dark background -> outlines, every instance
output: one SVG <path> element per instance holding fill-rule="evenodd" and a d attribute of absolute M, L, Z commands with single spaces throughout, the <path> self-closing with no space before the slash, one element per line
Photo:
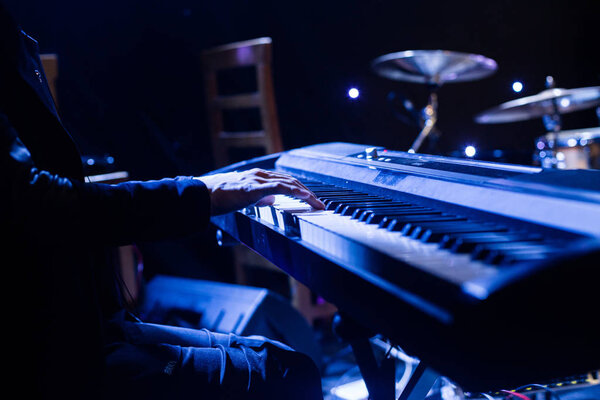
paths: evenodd
<path fill-rule="evenodd" d="M 545 77 L 552 74 L 559 87 L 570 88 L 600 85 L 598 12 L 596 0 L 546 1 L 455 1 L 331 0 L 292 2 L 285 1 L 245 0 L 105 0 L 97 3 L 78 0 L 4 0 L 26 32 L 38 39 L 42 52 L 56 52 L 59 56 L 58 98 L 61 115 L 84 154 L 109 154 L 115 157 L 118 167 L 129 171 L 134 178 L 145 179 L 184 174 L 200 174 L 212 169 L 203 99 L 202 76 L 197 56 L 203 48 L 234 41 L 270 35 L 274 44 L 274 80 L 284 145 L 287 149 L 327 141 L 349 141 L 406 150 L 419 130 L 401 119 L 388 97 L 391 92 L 409 97 L 419 108 L 425 105 L 426 91 L 423 85 L 390 81 L 375 75 L 368 66 L 376 56 L 403 50 L 440 49 L 482 54 L 497 61 L 499 68 L 494 75 L 479 81 L 447 84 L 440 91 L 439 129 L 443 132 L 439 150 L 446 155 L 471 143 L 481 150 L 502 149 L 515 155 L 514 162 L 530 162 L 535 138 L 545 132 L 541 120 L 495 125 L 477 125 L 472 118 L 481 111 L 519 97 L 532 95 L 544 90 Z M 580 129 L 599 125 L 594 108 L 565 115 L 563 129 Z M 349 100 L 346 91 L 355 85 L 362 93 L 358 100 Z M 510 89 L 514 79 L 523 82 L 524 90 L 518 94 Z"/>

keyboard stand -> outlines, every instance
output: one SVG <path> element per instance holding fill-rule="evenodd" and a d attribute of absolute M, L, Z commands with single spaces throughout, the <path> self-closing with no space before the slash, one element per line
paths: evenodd
<path fill-rule="evenodd" d="M 333 327 L 336 334 L 342 339 L 349 342 L 355 357 L 359 369 L 369 393 L 369 400 L 390 400 L 395 399 L 395 363 L 393 358 L 387 357 L 378 362 L 371 346 L 370 339 L 374 334 L 345 315 L 338 313 L 334 319 Z M 433 386 L 439 375 L 419 361 L 419 363 L 409 379 L 398 400 L 424 400 L 429 391 Z"/>
<path fill-rule="evenodd" d="M 420 361 L 415 370 L 412 374 L 408 382 L 397 400 L 424 400 L 431 388 L 439 377 L 439 374 L 438 374 L 426 366 Z"/>

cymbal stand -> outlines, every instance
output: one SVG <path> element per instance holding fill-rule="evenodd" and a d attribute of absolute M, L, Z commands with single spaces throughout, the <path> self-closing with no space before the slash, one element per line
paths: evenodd
<path fill-rule="evenodd" d="M 429 84 L 430 91 L 427 106 L 422 110 L 423 121 L 423 125 L 422 129 L 408 151 L 410 153 L 415 153 L 418 151 L 425 140 L 431 133 L 434 129 L 437 120 L 438 100 L 437 95 L 440 85 L 436 83 Z"/>
<path fill-rule="evenodd" d="M 546 151 L 551 153 L 550 156 L 545 158 L 546 162 L 541 166 L 551 168 L 556 167 L 558 163 L 557 156 L 555 149 L 556 139 L 557 138 L 556 134 L 562 130 L 562 120 L 557 103 L 557 99 L 552 99 L 552 114 L 544 115 L 543 120 L 545 127 L 548 132 L 548 148 Z M 547 89 L 552 89 L 556 87 L 556 84 L 552 76 L 547 76 L 545 85 Z"/>

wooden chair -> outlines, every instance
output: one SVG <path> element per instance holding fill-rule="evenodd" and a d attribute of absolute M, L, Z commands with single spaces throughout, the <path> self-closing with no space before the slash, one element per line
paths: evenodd
<path fill-rule="evenodd" d="M 47 53 L 45 54 L 40 54 L 40 57 L 46 78 L 54 101 L 58 109 L 58 104 L 56 90 L 56 81 L 58 77 L 58 58 L 57 54 L 51 53 Z"/>
<path fill-rule="evenodd" d="M 271 67 L 272 61 L 272 42 L 270 38 L 260 38 L 256 39 L 228 44 L 207 50 L 202 53 L 202 60 L 205 88 L 205 94 L 214 160 L 217 168 L 227 165 L 240 160 L 233 159 L 231 149 L 242 149 L 252 147 L 260 147 L 268 154 L 279 152 L 283 150 L 276 107 Z M 224 71 L 251 66 L 255 69 L 256 91 L 249 93 L 241 93 L 224 95 L 219 92 L 219 73 Z M 224 120 L 227 111 L 257 109 L 260 113 L 261 128 L 256 130 L 235 132 L 226 131 Z"/>
<path fill-rule="evenodd" d="M 272 40 L 268 36 L 256 39 L 231 43 L 206 50 L 201 55 L 205 88 L 205 98 L 215 166 L 219 168 L 241 160 L 233 158 L 234 150 L 260 147 L 263 155 L 283 151 L 276 106 L 272 69 Z M 290 277 L 291 296 L 293 304 L 305 317 L 310 324 L 316 319 L 330 317 L 335 311 L 335 307 L 328 303 L 314 303 L 312 294 L 308 288 Z M 219 74 L 223 71 L 251 67 L 255 69 L 255 90 L 248 92 L 229 94 L 223 94 L 220 90 Z M 242 246 L 234 246 L 234 259 L 237 284 L 247 284 L 246 267 L 250 265 L 281 271 L 262 257 Z M 226 111 L 247 109 L 258 108 L 260 115 L 261 128 L 234 132 L 226 130 L 225 117 Z"/>

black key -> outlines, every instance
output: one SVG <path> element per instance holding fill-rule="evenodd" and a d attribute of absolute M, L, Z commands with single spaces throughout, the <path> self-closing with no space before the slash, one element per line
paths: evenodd
<path fill-rule="evenodd" d="M 344 215 L 351 215 L 354 219 L 354 216 L 367 210 L 387 209 L 392 208 L 403 208 L 411 206 L 409 203 L 397 202 L 387 200 L 380 202 L 371 202 L 361 205 L 350 205 L 346 206 L 342 213 Z"/>
<path fill-rule="evenodd" d="M 322 201 L 335 200 L 356 200 L 365 199 L 365 201 L 369 200 L 370 199 L 380 199 L 379 197 L 367 195 L 365 194 L 358 194 L 357 193 L 353 194 L 337 195 L 332 195 L 318 196 Z"/>
<path fill-rule="evenodd" d="M 477 245 L 500 243 L 507 243 L 519 241 L 537 241 L 541 240 L 541 236 L 517 234 L 507 234 L 503 235 L 487 236 L 474 237 L 470 238 L 457 236 L 454 241 L 447 241 L 451 244 L 445 247 L 451 250 L 451 252 L 460 253 L 467 253 L 473 251 Z"/>
<path fill-rule="evenodd" d="M 442 248 L 449 249 L 453 247 L 458 240 L 471 243 L 477 243 L 478 239 L 485 243 L 494 243 L 495 241 L 502 242 L 515 241 L 522 237 L 522 238 L 526 238 L 525 234 L 520 234 L 513 232 L 504 232 L 500 233 L 496 232 L 479 232 L 475 233 L 457 233 L 445 235 L 440 242 L 440 247 Z"/>
<path fill-rule="evenodd" d="M 406 224 L 413 222 L 429 222 L 452 221 L 456 221 L 467 220 L 464 218 L 462 218 L 451 215 L 440 214 L 438 215 L 417 215 L 402 217 L 395 217 L 391 218 L 391 221 L 387 224 L 386 229 L 390 231 L 402 231 Z M 386 221 L 385 217 L 380 225 Z"/>
<path fill-rule="evenodd" d="M 498 250 L 493 251 L 486 257 L 485 262 L 492 264 L 500 264 L 505 265 L 528 261 L 542 260 L 547 258 L 550 256 L 559 252 L 556 248 L 544 246 L 540 246 L 540 248 L 505 250 L 504 251 Z"/>
<path fill-rule="evenodd" d="M 443 237 L 447 234 L 465 232 L 475 233 L 476 232 L 499 232 L 508 230 L 504 227 L 491 225 L 492 224 L 464 224 L 466 225 L 457 224 L 454 226 L 426 227 L 421 227 L 416 228 L 412 235 L 415 239 L 419 239 L 424 242 L 432 243 L 441 241 Z"/>
<path fill-rule="evenodd" d="M 333 196 L 319 197 L 319 198 L 324 204 L 328 204 L 332 202 L 337 202 L 338 204 L 344 201 L 368 201 L 376 198 L 372 198 L 366 197 L 363 195 L 354 195 L 352 196 L 339 196 L 337 197 Z"/>
<path fill-rule="evenodd" d="M 357 195 L 361 195 L 361 193 L 349 190 L 347 191 L 336 191 L 314 190 L 313 192 L 316 196 L 321 197 L 325 197 L 330 196 L 334 197 L 345 196 Z"/>
<path fill-rule="evenodd" d="M 365 219 L 367 213 L 381 212 L 392 212 L 398 210 L 425 209 L 422 207 L 415 206 L 408 204 L 404 205 L 398 204 L 393 206 L 384 204 L 380 204 L 378 205 L 373 205 L 366 207 L 360 207 L 356 208 L 352 214 L 352 218 L 360 220 L 361 216 L 365 215 Z"/>
<path fill-rule="evenodd" d="M 378 198 L 374 197 L 369 197 L 371 198 L 366 198 L 344 199 L 337 199 L 329 201 L 323 201 L 323 202 L 326 206 L 326 210 L 335 210 L 338 206 L 342 204 L 346 205 L 353 204 L 361 204 L 370 201 L 377 201 Z"/>
<path fill-rule="evenodd" d="M 386 218 L 392 219 L 398 217 L 416 215 L 439 215 L 443 213 L 427 208 L 417 207 L 413 208 L 397 209 L 384 210 L 370 211 L 366 211 L 359 217 L 359 221 L 363 221 L 369 224 L 380 224 Z"/>
<path fill-rule="evenodd" d="M 486 260 L 491 254 L 499 254 L 500 252 L 517 251 L 524 251 L 544 249 L 550 249 L 550 247 L 544 242 L 516 241 L 517 242 L 481 244 L 476 246 L 471 254 L 474 259 Z"/>
<path fill-rule="evenodd" d="M 398 219 L 406 220 L 408 222 L 421 222 L 436 221 L 435 217 L 437 218 L 446 214 L 436 211 L 428 211 L 422 212 L 418 211 L 414 213 L 408 213 L 400 215 L 383 215 L 383 217 L 379 223 L 378 227 L 380 228 L 387 229 L 390 224 L 394 221 Z M 373 217 L 370 221 L 370 223 L 376 223 L 372 221 L 377 217 Z"/>
<path fill-rule="evenodd" d="M 321 201 L 325 202 L 332 201 L 336 201 L 349 200 L 347 201 L 364 199 L 366 201 L 369 199 L 374 199 L 377 197 L 367 197 L 367 195 L 359 194 L 350 194 L 348 195 L 336 195 L 318 196 Z"/>
<path fill-rule="evenodd" d="M 427 222 L 421 223 L 414 222 L 405 225 L 405 226 L 401 232 L 405 235 L 410 236 L 414 239 L 421 239 L 422 235 L 426 233 L 429 230 L 435 230 L 444 231 L 445 233 L 467 231 L 467 229 L 474 229 L 478 228 L 481 229 L 481 224 L 477 224 L 471 221 L 465 220 L 457 221 Z M 488 229 L 492 227 L 489 225 Z"/>
<path fill-rule="evenodd" d="M 376 208 L 370 207 L 365 209 L 359 208 L 354 212 L 352 217 L 361 221 L 366 221 L 368 217 L 375 214 L 379 216 L 384 217 L 391 214 L 404 213 L 409 213 L 419 211 L 427 211 L 431 212 L 435 211 L 429 208 L 417 206 L 408 206 L 404 207 Z"/>
<path fill-rule="evenodd" d="M 343 203 L 338 206 L 334 211 L 343 215 L 351 215 L 357 208 L 365 206 L 380 204 L 389 203 L 389 200 L 385 199 L 379 200 L 370 200 L 366 202 L 356 203 Z"/>

